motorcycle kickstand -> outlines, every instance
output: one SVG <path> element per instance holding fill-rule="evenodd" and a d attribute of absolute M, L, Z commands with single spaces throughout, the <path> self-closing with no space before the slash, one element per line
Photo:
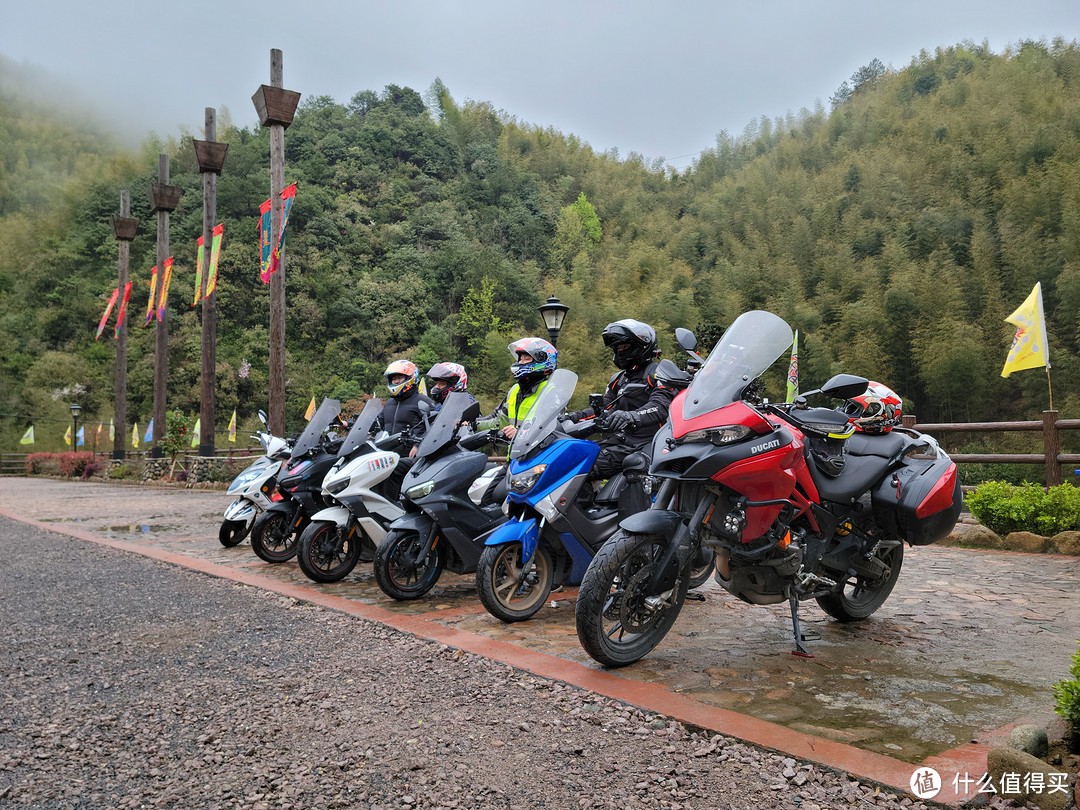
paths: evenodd
<path fill-rule="evenodd" d="M 791 652 L 794 655 L 807 658 L 813 658 L 814 656 L 803 643 L 804 640 L 816 640 L 821 637 L 815 633 L 811 632 L 805 635 L 803 634 L 798 614 L 798 596 L 793 588 L 789 587 L 788 594 L 796 649 Z"/>

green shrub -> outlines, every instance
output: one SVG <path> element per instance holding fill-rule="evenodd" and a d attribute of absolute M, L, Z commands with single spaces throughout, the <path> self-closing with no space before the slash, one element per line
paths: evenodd
<path fill-rule="evenodd" d="M 1080 529 L 1080 490 L 1070 484 L 1063 484 L 1044 491 L 1040 485 L 1031 482 L 1015 485 L 1000 481 L 987 481 L 965 497 L 965 503 L 973 515 L 984 525 L 1001 536 L 1018 531 L 1026 531 L 1046 536 L 1052 536 L 1063 531 Z"/>
<path fill-rule="evenodd" d="M 1070 670 L 1071 678 L 1062 680 L 1052 686 L 1052 690 L 1056 700 L 1055 711 L 1069 723 L 1074 731 L 1080 731 L 1080 650 L 1072 655 Z"/>
<path fill-rule="evenodd" d="M 113 468 L 109 473 L 109 479 L 124 480 L 129 479 L 135 476 L 135 472 L 132 467 L 126 464 L 122 464 Z"/>

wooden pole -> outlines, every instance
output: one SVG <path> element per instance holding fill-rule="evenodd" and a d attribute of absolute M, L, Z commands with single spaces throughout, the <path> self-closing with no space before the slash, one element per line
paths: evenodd
<path fill-rule="evenodd" d="M 168 334 L 167 328 L 168 316 L 167 310 L 161 312 L 156 328 L 153 412 L 153 430 L 152 439 L 154 443 L 150 456 L 158 459 L 164 455 L 160 442 L 165 437 L 166 415 L 167 362 Z M 157 260 L 159 288 L 156 294 L 160 295 L 160 286 L 163 282 L 165 261 L 169 256 L 169 235 L 170 209 L 158 207 L 157 212 Z M 169 158 L 167 154 L 159 154 L 159 164 L 158 183 L 163 186 L 169 186 Z M 156 309 L 158 302 L 152 302 L 152 306 Z"/>
<path fill-rule="evenodd" d="M 285 256 L 282 249 L 277 272 L 271 275 L 270 284 L 269 389 L 269 432 L 279 436 L 285 436 L 284 402 L 285 388 Z M 271 246 L 277 245 L 282 209 L 281 193 L 284 187 L 284 126 L 279 123 L 270 123 L 271 206 Z M 271 49 L 271 87 L 283 88 L 283 57 L 281 49 Z"/>
<path fill-rule="evenodd" d="M 112 459 L 123 460 L 126 456 L 126 431 L 127 359 L 127 333 L 126 316 L 124 322 L 118 324 L 116 362 L 114 380 L 114 430 Z M 121 301 L 129 279 L 130 242 L 134 235 L 134 228 L 127 232 L 114 226 L 114 230 L 118 243 L 118 288 Z M 120 217 L 125 220 L 130 220 L 130 192 L 122 189 L 120 203 Z"/>
<path fill-rule="evenodd" d="M 1058 457 L 1062 450 L 1061 440 L 1057 425 L 1058 412 L 1054 410 L 1047 410 L 1042 413 L 1044 447 L 1046 487 L 1058 486 L 1063 483 L 1062 469 Z"/>
<path fill-rule="evenodd" d="M 216 333 L 216 291 L 207 295 L 206 289 L 209 273 L 209 261 L 212 233 L 216 223 L 216 171 L 203 171 L 203 193 L 204 199 L 203 232 L 204 255 L 206 259 L 200 294 L 202 305 L 201 404 L 200 413 L 201 433 L 198 451 L 200 457 L 215 457 L 215 439 L 214 435 L 215 417 Z M 216 141 L 216 110 L 208 107 L 205 111 L 205 139 L 209 142 Z"/>

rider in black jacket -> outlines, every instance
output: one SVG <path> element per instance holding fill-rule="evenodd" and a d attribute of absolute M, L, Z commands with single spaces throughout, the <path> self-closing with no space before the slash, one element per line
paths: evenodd
<path fill-rule="evenodd" d="M 604 396 L 604 414 L 599 427 L 609 434 L 599 442 L 601 450 L 590 474 L 591 478 L 606 479 L 622 470 L 624 460 L 629 454 L 646 449 L 656 432 L 667 421 L 670 404 L 677 392 L 657 379 L 655 374 L 659 352 L 655 331 L 648 324 L 632 319 L 625 319 L 609 324 L 602 332 L 604 343 L 613 351 L 613 363 L 621 370 L 611 378 Z M 592 407 L 569 414 L 573 421 L 595 416 Z M 633 383 L 641 383 L 643 387 L 626 388 Z"/>
<path fill-rule="evenodd" d="M 391 397 L 385 403 L 372 428 L 373 435 L 385 430 L 389 435 L 404 431 L 410 431 L 395 450 L 401 457 L 398 465 L 387 481 L 388 487 L 396 496 L 407 472 L 414 462 L 415 451 L 428 425 L 427 417 L 435 407 L 433 401 L 419 390 L 419 369 L 411 361 L 399 360 L 391 363 L 384 372 Z"/>

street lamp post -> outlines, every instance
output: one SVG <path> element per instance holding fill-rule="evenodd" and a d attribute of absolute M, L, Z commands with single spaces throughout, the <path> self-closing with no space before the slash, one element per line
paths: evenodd
<path fill-rule="evenodd" d="M 78 434 L 78 418 L 81 412 L 81 406 L 77 404 L 73 403 L 70 406 L 70 410 L 73 420 L 72 447 L 73 452 L 77 450 Z"/>
<path fill-rule="evenodd" d="M 557 347 L 557 339 L 562 327 L 567 312 L 569 308 L 567 305 L 561 303 L 557 297 L 552 296 L 547 299 L 546 303 L 539 307 L 539 311 L 543 318 L 547 328 L 551 344 Z"/>

